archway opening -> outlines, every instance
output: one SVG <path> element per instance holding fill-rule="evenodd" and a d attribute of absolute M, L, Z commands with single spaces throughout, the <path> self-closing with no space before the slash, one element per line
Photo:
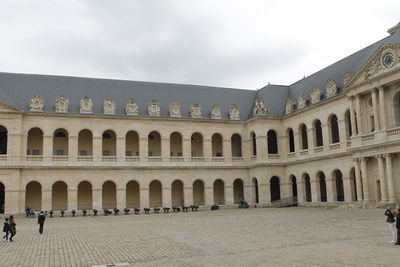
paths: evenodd
<path fill-rule="evenodd" d="M 140 206 L 140 190 L 139 183 L 136 181 L 132 181 L 134 180 L 130 181 L 129 181 L 126 186 L 126 204 L 127 208 L 139 208 Z"/>
<path fill-rule="evenodd" d="M 217 133 L 212 136 L 212 157 L 223 157 L 223 140 L 221 135 Z"/>
<path fill-rule="evenodd" d="M 4 184 L 0 182 L 0 214 L 3 214 L 5 209 L 5 188 Z"/>
<path fill-rule="evenodd" d="M 27 149 L 27 155 L 43 155 L 43 133 L 41 129 L 37 128 L 33 128 L 28 131 Z"/>
<path fill-rule="evenodd" d="M 66 183 L 61 181 L 57 181 L 59 182 L 54 183 L 52 187 L 52 210 L 57 211 L 64 210 L 65 212 L 68 208 L 68 188 Z"/>
<path fill-rule="evenodd" d="M 148 156 L 152 157 L 160 157 L 161 155 L 161 137 L 159 133 L 155 131 L 152 131 L 148 136 Z"/>
<path fill-rule="evenodd" d="M 172 205 L 175 206 L 183 206 L 184 204 L 184 189 L 182 181 L 178 180 L 176 180 L 172 183 L 171 188 L 171 195 Z"/>
<path fill-rule="evenodd" d="M 162 187 L 161 182 L 157 181 L 159 180 L 155 180 L 151 182 L 149 188 L 149 195 L 150 207 L 162 207 Z"/>
<path fill-rule="evenodd" d="M 329 120 L 330 124 L 331 136 L 331 143 L 338 143 L 340 142 L 339 133 L 339 129 L 338 120 L 336 115 L 331 115 Z"/>
<path fill-rule="evenodd" d="M 350 110 L 348 109 L 345 113 L 345 118 L 346 134 L 346 138 L 349 139 L 352 135 L 353 130 L 351 124 L 351 119 Z"/>
<path fill-rule="evenodd" d="M 320 194 L 321 202 L 327 202 L 327 197 L 326 182 L 326 178 L 324 173 L 322 172 L 320 172 L 319 177 L 320 190 Z"/>
<path fill-rule="evenodd" d="M 128 131 L 126 135 L 126 143 L 125 156 L 130 157 L 138 157 L 139 155 L 139 136 L 137 132 L 135 131 Z"/>
<path fill-rule="evenodd" d="M 256 179 L 255 176 L 252 180 L 253 196 L 253 202 L 255 203 L 259 203 L 259 190 L 257 177 Z"/>
<path fill-rule="evenodd" d="M 291 191 L 293 197 L 297 197 L 298 196 L 297 187 L 297 180 L 295 176 L 293 175 L 290 177 Z"/>
<path fill-rule="evenodd" d="M 116 136 L 115 132 L 111 130 L 108 130 L 104 132 L 102 136 L 102 155 L 106 157 L 111 156 L 116 156 Z"/>
<path fill-rule="evenodd" d="M 336 193 L 336 200 L 341 202 L 344 201 L 344 192 L 343 179 L 342 174 L 338 169 L 335 173 L 335 177 Z"/>
<path fill-rule="evenodd" d="M 53 155 L 60 156 L 68 155 L 68 132 L 64 129 L 58 129 L 54 132 L 53 137 Z"/>
<path fill-rule="evenodd" d="M 395 126 L 400 126 L 400 92 L 397 92 L 394 97 L 393 100 L 393 107 Z M 360 129 L 357 130 L 360 131 Z"/>
<path fill-rule="evenodd" d="M 191 156 L 194 157 L 203 157 L 203 138 L 201 134 L 199 133 L 194 133 L 191 137 Z"/>
<path fill-rule="evenodd" d="M 26 185 L 25 200 L 25 207 L 30 207 L 28 208 L 33 209 L 36 211 L 40 211 L 42 207 L 42 188 L 41 184 L 35 181 L 32 181 Z"/>
<path fill-rule="evenodd" d="M 8 136 L 8 132 L 6 128 L 5 127 L 0 125 L 0 154 L 2 155 L 6 155 L 7 153 Z"/>
<path fill-rule="evenodd" d="M 231 145 L 232 157 L 242 157 L 242 145 L 241 136 L 238 134 L 233 134 L 231 138 Z"/>
<path fill-rule="evenodd" d="M 181 157 L 183 156 L 182 151 L 182 137 L 180 133 L 176 132 L 175 132 L 170 135 L 170 156 L 173 157 Z"/>
<path fill-rule="evenodd" d="M 290 128 L 289 128 L 287 133 L 288 133 L 289 150 L 290 153 L 295 152 L 294 134 L 292 129 Z"/>
<path fill-rule="evenodd" d="M 213 185 L 214 197 L 214 203 L 218 205 L 223 205 L 225 204 L 224 191 L 224 183 L 221 179 L 217 179 L 214 183 Z"/>
<path fill-rule="evenodd" d="M 93 156 L 93 136 L 91 131 L 86 129 L 79 131 L 78 140 L 78 155 L 82 157 L 89 156 Z"/>
<path fill-rule="evenodd" d="M 275 131 L 273 130 L 269 130 L 267 134 L 268 152 L 268 154 L 278 154 L 278 146 L 277 135 Z"/>
<path fill-rule="evenodd" d="M 203 181 L 199 180 L 196 180 L 193 184 L 193 204 L 198 206 L 202 206 L 205 205 L 204 192 L 204 185 Z"/>
<path fill-rule="evenodd" d="M 302 124 L 300 128 L 301 133 L 302 149 L 304 150 L 308 149 L 308 143 L 307 128 L 305 124 Z"/>
<path fill-rule="evenodd" d="M 256 134 L 253 132 L 251 132 L 252 148 L 252 155 L 255 156 L 257 155 L 257 145 Z"/>
<path fill-rule="evenodd" d="M 271 202 L 274 201 L 279 200 L 281 198 L 280 193 L 280 181 L 278 177 L 276 176 L 275 176 L 270 179 L 270 186 Z"/>
<path fill-rule="evenodd" d="M 240 179 L 236 179 L 233 184 L 234 196 L 234 202 L 235 204 L 239 204 L 240 198 L 244 199 L 244 194 L 243 181 Z"/>
<path fill-rule="evenodd" d="M 304 177 L 305 190 L 306 200 L 307 202 L 311 202 L 312 200 L 311 187 L 311 183 L 310 178 L 308 174 L 305 174 Z"/>
<path fill-rule="evenodd" d="M 320 120 L 316 120 L 314 121 L 315 135 L 315 142 L 317 147 L 323 146 L 323 142 L 322 127 L 321 122 Z"/>
<path fill-rule="evenodd" d="M 114 182 L 110 181 L 107 181 L 103 184 L 102 189 L 102 208 L 108 209 L 112 209 L 116 207 L 117 206 L 116 197 L 116 185 Z"/>
<path fill-rule="evenodd" d="M 353 167 L 350 171 L 350 178 L 351 194 L 352 201 L 358 201 L 357 188 L 355 173 L 355 168 Z"/>
<path fill-rule="evenodd" d="M 77 206 L 78 210 L 82 210 L 84 209 L 88 210 L 92 210 L 93 206 L 92 189 L 92 185 L 90 182 L 86 181 L 83 181 L 79 183 L 78 188 L 78 194 L 77 198 L 78 204 Z"/>

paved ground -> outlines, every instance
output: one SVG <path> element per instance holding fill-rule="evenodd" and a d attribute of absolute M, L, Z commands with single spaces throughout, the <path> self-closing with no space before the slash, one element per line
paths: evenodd
<path fill-rule="evenodd" d="M 400 247 L 390 244 L 390 233 L 383 214 L 385 210 L 349 210 L 309 208 L 260 208 L 243 210 L 236 209 L 215 211 L 205 211 L 174 214 L 163 214 L 116 216 L 51 218 L 47 219 L 43 236 L 37 233 L 36 219 L 17 219 L 17 233 L 14 243 L 0 241 L 0 266 L 87 266 L 127 262 L 134 266 L 305 266 L 400 266 Z"/>

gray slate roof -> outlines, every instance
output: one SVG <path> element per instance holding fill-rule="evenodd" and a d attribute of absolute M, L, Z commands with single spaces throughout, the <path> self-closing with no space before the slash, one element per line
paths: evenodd
<path fill-rule="evenodd" d="M 320 87 L 322 96 L 325 92 L 325 87 L 328 80 L 333 79 L 336 83 L 339 89 L 343 89 L 343 79 L 346 72 L 356 73 L 359 69 L 372 55 L 379 47 L 385 44 L 400 44 L 400 30 L 391 35 L 337 62 L 289 86 L 277 85 L 268 85 L 256 91 L 250 90 L 192 85 L 146 82 L 106 79 L 72 77 L 45 75 L 6 73 L 0 73 L 0 100 L 28 112 L 30 98 L 35 95 L 43 96 L 45 105 L 44 112 L 54 113 L 54 104 L 58 96 L 64 95 L 68 99 L 70 104 L 69 113 L 75 114 L 79 112 L 81 98 L 87 96 L 93 100 L 93 114 L 102 114 L 104 99 L 113 99 L 117 105 L 117 115 L 125 115 L 125 105 L 130 98 L 134 98 L 139 105 L 139 116 L 147 116 L 147 106 L 153 99 L 160 103 L 162 117 L 169 117 L 168 110 L 171 102 L 177 102 L 181 104 L 182 117 L 190 118 L 191 104 L 201 104 L 203 118 L 210 118 L 209 113 L 213 105 L 217 104 L 221 107 L 222 119 L 229 120 L 229 109 L 235 103 L 240 109 L 242 121 L 252 117 L 252 111 L 255 99 L 259 98 L 264 100 L 270 116 L 284 116 L 286 99 L 290 97 L 295 103 L 302 92 L 308 97 L 314 87 Z"/>

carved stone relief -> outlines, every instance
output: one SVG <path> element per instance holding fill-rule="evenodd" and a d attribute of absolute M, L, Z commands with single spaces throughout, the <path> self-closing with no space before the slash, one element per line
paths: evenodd
<path fill-rule="evenodd" d="M 221 119 L 222 117 L 221 111 L 219 106 L 218 105 L 214 105 L 211 110 L 210 113 L 211 120 L 212 119 Z"/>
<path fill-rule="evenodd" d="M 55 112 L 64 113 L 68 113 L 69 105 L 69 100 L 63 96 L 59 96 L 56 101 L 55 104 Z"/>
<path fill-rule="evenodd" d="M 345 87 L 348 85 L 352 77 L 352 73 L 350 72 L 346 72 L 343 80 L 343 83 Z"/>
<path fill-rule="evenodd" d="M 234 105 L 231 106 L 229 114 L 231 120 L 240 120 L 240 110 L 238 106 L 234 104 Z"/>
<path fill-rule="evenodd" d="M 301 109 L 307 106 L 307 99 L 303 93 L 298 97 L 298 108 Z"/>
<path fill-rule="evenodd" d="M 42 112 L 44 107 L 44 98 L 41 96 L 37 95 L 32 97 L 31 97 L 29 106 L 30 110 L 31 111 Z"/>
<path fill-rule="evenodd" d="M 264 104 L 264 100 L 258 99 L 256 99 L 255 102 L 255 106 L 253 110 L 253 116 L 266 116 L 268 114 L 268 110 L 265 106 Z"/>
<path fill-rule="evenodd" d="M 288 114 L 292 112 L 293 110 L 293 102 L 289 97 L 286 102 L 285 110 L 285 114 Z"/>
<path fill-rule="evenodd" d="M 127 115 L 136 116 L 140 115 L 139 114 L 139 107 L 138 105 L 133 98 L 130 98 L 127 103 L 126 106 L 125 110 Z"/>
<path fill-rule="evenodd" d="M 314 104 L 320 101 L 321 95 L 320 88 L 316 87 L 312 89 L 312 92 L 310 96 L 311 96 L 311 103 Z"/>
<path fill-rule="evenodd" d="M 81 98 L 80 105 L 80 113 L 92 113 L 93 106 L 92 99 L 86 96 L 87 97 Z"/>
<path fill-rule="evenodd" d="M 173 117 L 181 117 L 181 111 L 180 104 L 176 102 L 172 102 L 170 105 L 169 110 L 170 116 Z"/>
<path fill-rule="evenodd" d="M 117 114 L 116 113 L 116 105 L 115 101 L 111 99 L 106 99 L 108 100 L 104 100 L 103 111 L 104 114 L 113 115 Z"/>
<path fill-rule="evenodd" d="M 153 99 L 150 103 L 149 101 L 148 108 L 148 115 L 151 116 L 158 116 L 159 118 L 160 114 L 160 104 L 154 100 Z"/>
<path fill-rule="evenodd" d="M 202 118 L 202 111 L 201 106 L 197 104 L 193 104 L 192 106 L 191 104 L 191 118 Z"/>
<path fill-rule="evenodd" d="M 327 83 L 326 88 L 326 93 L 327 97 L 332 97 L 336 95 L 337 95 L 337 88 L 336 84 L 333 80 L 329 80 Z"/>

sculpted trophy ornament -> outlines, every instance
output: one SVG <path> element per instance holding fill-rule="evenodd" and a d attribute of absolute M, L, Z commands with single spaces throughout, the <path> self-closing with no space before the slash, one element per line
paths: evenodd
<path fill-rule="evenodd" d="M 285 109 L 285 114 L 288 114 L 292 112 L 293 110 L 293 101 L 289 98 L 287 98 Z"/>
<path fill-rule="evenodd" d="M 148 115 L 151 116 L 155 116 L 159 117 L 160 115 L 160 104 L 153 99 L 150 103 L 149 101 L 148 108 Z"/>
<path fill-rule="evenodd" d="M 80 105 L 80 113 L 92 113 L 93 105 L 92 99 L 86 96 L 83 98 L 81 98 Z"/>
<path fill-rule="evenodd" d="M 103 111 L 104 114 L 111 115 L 115 115 L 116 113 L 116 105 L 115 101 L 111 99 L 106 99 L 108 100 L 104 100 Z"/>
<path fill-rule="evenodd" d="M 139 107 L 138 105 L 133 98 L 130 98 L 127 103 L 126 106 L 125 110 L 127 115 L 138 116 L 139 114 Z"/>
<path fill-rule="evenodd" d="M 312 89 L 312 92 L 310 96 L 311 96 L 311 103 L 314 104 L 320 101 L 321 95 L 320 88 L 316 87 Z"/>
<path fill-rule="evenodd" d="M 210 113 L 211 120 L 212 119 L 220 119 L 222 118 L 222 114 L 219 106 L 218 105 L 214 105 L 211 110 Z"/>
<path fill-rule="evenodd" d="M 235 104 L 231 106 L 229 114 L 231 120 L 240 120 L 240 111 L 239 107 Z"/>
<path fill-rule="evenodd" d="M 327 97 L 332 97 L 336 95 L 337 93 L 337 88 L 336 84 L 333 80 L 329 80 L 326 85 L 326 91 Z"/>
<path fill-rule="evenodd" d="M 343 80 L 343 83 L 345 87 L 348 85 L 352 77 L 352 73 L 350 72 L 346 72 Z"/>
<path fill-rule="evenodd" d="M 255 102 L 255 106 L 253 110 L 253 116 L 266 116 L 268 114 L 268 110 L 265 106 L 264 104 L 264 100 L 258 99 L 256 99 Z"/>
<path fill-rule="evenodd" d="M 63 96 L 59 96 L 56 101 L 55 104 L 55 112 L 64 113 L 68 113 L 69 105 L 69 100 Z"/>
<path fill-rule="evenodd" d="M 191 118 L 202 118 L 202 110 L 200 105 L 198 104 L 194 104 L 192 105 L 191 106 Z"/>
<path fill-rule="evenodd" d="M 36 95 L 32 97 L 31 97 L 29 106 L 30 110 L 30 111 L 41 112 L 43 111 L 44 103 L 44 98 L 42 96 Z"/>
<path fill-rule="evenodd" d="M 171 117 L 181 117 L 181 111 L 180 104 L 176 102 L 172 102 L 169 107 L 169 112 Z"/>
<path fill-rule="evenodd" d="M 299 109 L 303 108 L 307 106 L 307 99 L 303 93 L 298 97 L 298 107 Z"/>

